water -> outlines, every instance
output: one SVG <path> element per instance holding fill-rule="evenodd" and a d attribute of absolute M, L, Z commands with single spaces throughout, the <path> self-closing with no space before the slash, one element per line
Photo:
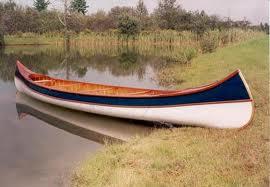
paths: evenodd
<path fill-rule="evenodd" d="M 158 89 L 162 88 L 155 80 L 156 73 L 167 63 L 166 59 L 154 55 L 150 56 L 141 54 L 135 49 L 123 48 L 119 48 L 112 50 L 111 48 L 105 49 L 90 48 L 78 49 L 74 48 L 66 51 L 60 47 L 54 46 L 15 46 L 13 47 L 8 47 L 4 50 L 0 51 L 0 186 L 63 186 L 67 185 L 72 169 L 81 161 L 93 154 L 98 150 L 102 148 L 102 144 L 105 138 L 109 140 L 127 140 L 136 134 L 142 134 L 149 131 L 148 127 L 142 126 L 141 122 L 130 121 L 88 114 L 69 110 L 43 103 L 16 92 L 13 81 L 15 70 L 15 63 L 17 59 L 24 63 L 27 67 L 36 72 L 60 78 L 107 84 Z"/>

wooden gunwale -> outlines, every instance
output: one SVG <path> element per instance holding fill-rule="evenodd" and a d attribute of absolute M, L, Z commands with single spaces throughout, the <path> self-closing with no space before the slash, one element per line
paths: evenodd
<path fill-rule="evenodd" d="M 177 90 L 167 91 L 163 90 L 147 89 L 136 88 L 126 87 L 107 85 L 100 84 L 88 83 L 77 81 L 68 81 L 68 80 L 52 78 L 45 75 L 39 74 L 37 74 L 26 68 L 21 62 L 17 61 L 17 66 L 20 73 L 26 80 L 35 85 L 41 87 L 51 90 L 60 91 L 64 93 L 77 94 L 88 96 L 95 96 L 125 98 L 157 98 L 162 97 L 179 96 L 193 94 L 203 92 L 209 90 L 218 86 L 230 79 L 241 72 L 240 70 L 237 70 L 229 75 L 223 79 L 210 84 L 199 87 L 181 90 Z M 35 81 L 34 81 L 28 76 L 38 76 L 50 79 L 52 81 L 60 81 L 73 83 L 80 84 L 95 86 L 101 86 L 119 89 L 150 92 L 150 91 L 158 93 L 154 95 L 140 95 L 142 96 L 134 95 L 129 95 L 129 93 L 126 93 L 126 95 L 115 95 L 89 94 L 64 90 L 58 89 L 48 86 L 40 84 L 39 84 Z M 253 97 L 250 94 L 251 98 Z"/>

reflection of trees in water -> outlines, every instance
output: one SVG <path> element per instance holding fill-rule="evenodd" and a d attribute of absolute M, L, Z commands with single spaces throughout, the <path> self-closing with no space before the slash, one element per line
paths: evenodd
<path fill-rule="evenodd" d="M 6 53 L 4 52 L 0 53 L 0 78 L 5 81 L 13 81 L 16 67 L 16 60 L 22 61 L 27 67 L 35 72 L 43 74 L 47 74 L 51 70 L 61 70 L 70 69 L 70 73 L 75 74 L 79 77 L 84 77 L 87 71 L 87 66 L 82 66 L 82 58 L 78 63 L 78 54 L 74 53 L 66 54 L 62 51 L 52 51 L 40 51 L 33 53 L 25 53 L 22 51 L 18 51 L 14 54 L 15 53 Z M 86 64 L 86 60 L 85 62 L 84 64 Z M 60 63 L 63 62 L 65 63 Z"/>
<path fill-rule="evenodd" d="M 11 61 L 15 61 L 15 57 L 11 56 L 13 57 L 4 56 L 4 50 L 5 49 L 1 48 L 0 53 L 0 79 L 4 81 L 8 81 L 13 79 L 14 78 L 15 68 L 13 67 L 14 63 L 10 63 Z"/>
<path fill-rule="evenodd" d="M 19 49 L 8 51 L 8 50 L 0 52 L 0 78 L 5 81 L 12 81 L 14 77 L 16 60 L 20 60 L 28 67 L 32 70 L 38 73 L 47 74 L 51 71 L 63 71 L 64 69 L 66 79 L 72 75 L 82 79 L 86 74 L 89 68 L 102 72 L 108 71 L 115 76 L 125 76 L 136 75 L 140 79 L 144 78 L 146 71 L 146 67 L 149 65 L 155 70 L 163 67 L 166 61 L 161 59 L 161 58 L 143 55 L 139 54 L 134 48 L 119 48 L 116 54 L 111 55 L 96 52 L 92 53 L 91 48 L 89 52 L 84 49 L 82 53 L 79 49 L 73 49 L 66 51 L 61 48 L 56 48 L 49 46 L 50 47 L 38 48 L 32 47 L 32 50 Z"/>
<path fill-rule="evenodd" d="M 113 75 L 117 77 L 120 76 L 124 76 L 137 75 L 138 79 L 143 79 L 145 74 L 147 64 L 148 65 L 149 60 L 145 57 L 141 56 L 137 53 L 136 52 L 127 50 L 127 51 L 120 53 L 119 56 L 111 56 L 113 57 L 102 55 L 98 55 L 91 57 L 89 63 L 89 67 L 90 67 L 100 72 L 104 72 L 107 71 L 111 73 Z"/>
<path fill-rule="evenodd" d="M 64 57 L 61 63 L 60 62 L 60 67 L 56 68 L 58 69 L 65 70 L 65 77 L 68 81 L 70 78 L 70 76 L 75 74 L 78 78 L 81 78 L 85 76 L 87 72 L 87 68 L 86 63 L 87 65 L 87 61 L 84 57 L 83 59 L 82 57 L 78 51 L 71 52 L 68 47 L 68 50 L 65 50 L 64 53 Z"/>

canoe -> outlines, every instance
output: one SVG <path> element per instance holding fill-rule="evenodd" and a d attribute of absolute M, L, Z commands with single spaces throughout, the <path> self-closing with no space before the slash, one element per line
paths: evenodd
<path fill-rule="evenodd" d="M 33 98 L 52 104 L 71 109 L 98 114 L 115 117 L 149 121 L 170 123 L 178 125 L 186 125 L 215 128 L 240 128 L 246 126 L 251 122 L 253 115 L 253 99 L 248 86 L 240 70 L 234 72 L 223 79 L 214 83 L 200 87 L 182 90 L 157 90 L 134 88 L 105 85 L 58 79 L 44 75 L 35 73 L 26 68 L 23 64 L 17 61 L 16 65 L 15 82 L 17 90 Z"/>
<path fill-rule="evenodd" d="M 19 119 L 22 120 L 29 115 L 57 128 L 61 129 L 65 131 L 80 137 L 88 139 L 95 142 L 103 144 L 106 142 L 117 142 L 128 141 L 132 138 L 138 135 L 143 136 L 147 135 L 152 132 L 153 128 L 150 126 L 146 126 L 133 120 L 128 120 L 92 114 L 68 109 L 54 105 L 48 104 L 28 96 L 20 92 L 17 92 L 16 97 L 16 107 Z"/>

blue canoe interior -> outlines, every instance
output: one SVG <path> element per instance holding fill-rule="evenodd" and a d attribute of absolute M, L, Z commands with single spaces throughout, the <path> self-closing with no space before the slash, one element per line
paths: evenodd
<path fill-rule="evenodd" d="M 52 97 L 57 99 L 70 100 L 68 101 L 90 103 L 103 105 L 118 106 L 153 107 L 187 105 L 194 104 L 214 103 L 223 102 L 238 102 L 252 100 L 252 97 L 243 77 L 239 69 L 223 79 L 214 83 L 204 86 L 190 89 L 169 91 L 165 90 L 155 90 L 135 88 L 113 86 L 65 80 L 53 78 L 45 75 L 35 73 L 26 68 L 23 64 L 17 61 L 17 67 L 15 75 L 18 79 L 24 83 L 28 88 L 37 93 Z"/>

